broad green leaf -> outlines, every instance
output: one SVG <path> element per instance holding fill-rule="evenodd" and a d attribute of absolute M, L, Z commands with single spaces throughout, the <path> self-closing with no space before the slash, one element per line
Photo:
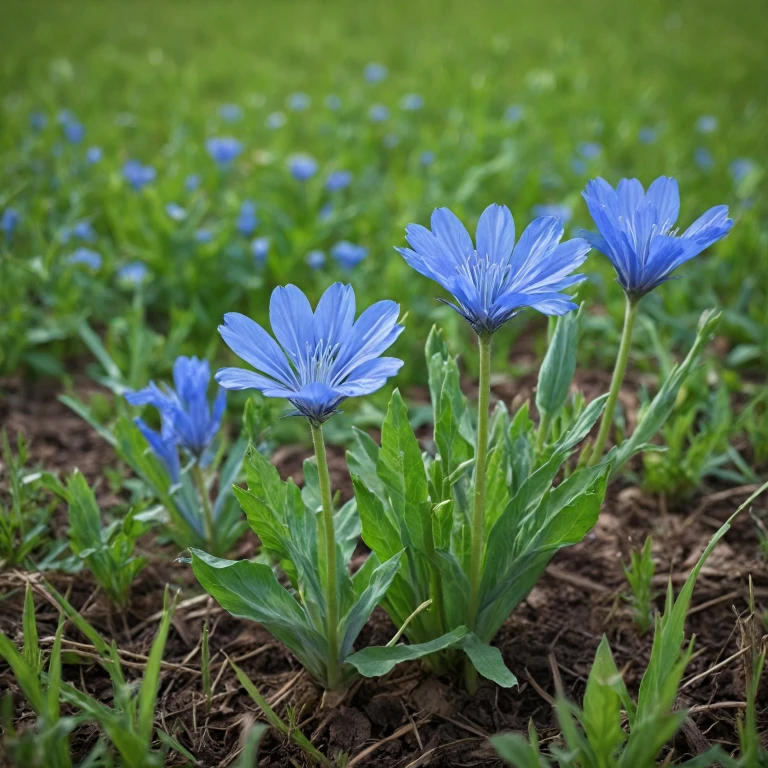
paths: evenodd
<path fill-rule="evenodd" d="M 354 491 L 361 523 L 363 540 L 372 551 L 376 553 L 380 561 L 388 560 L 404 548 L 398 528 L 390 520 L 386 513 L 381 499 L 372 492 L 360 476 L 352 474 L 352 479 Z"/>
<path fill-rule="evenodd" d="M 528 742 L 522 735 L 515 733 L 505 733 L 493 736 L 490 741 L 499 756 L 515 768 L 550 768 L 551 764 L 539 751 L 535 745 Z"/>
<path fill-rule="evenodd" d="M 453 647 L 465 637 L 469 631 L 466 626 L 461 626 L 433 640 L 423 643 L 409 645 L 401 644 L 390 646 L 378 646 L 368 647 L 346 657 L 345 662 L 352 664 L 364 677 L 373 677 L 385 675 L 399 663 L 405 661 L 418 659 L 432 653 Z"/>
<path fill-rule="evenodd" d="M 397 573 L 403 552 L 399 552 L 391 558 L 377 567 L 372 575 L 368 586 L 343 619 L 341 625 L 341 632 L 342 642 L 340 652 L 340 660 L 344 660 L 350 652 L 357 637 L 376 606 L 383 598 Z"/>
<path fill-rule="evenodd" d="M 420 505 L 427 500 L 427 481 L 420 449 L 418 443 L 408 420 L 407 408 L 398 390 L 395 390 L 391 398 L 386 418 L 382 427 L 382 443 L 377 466 L 377 473 L 386 490 L 400 529 L 401 536 L 406 547 L 413 547 L 418 551 L 424 551 L 424 537 Z"/>
<path fill-rule="evenodd" d="M 498 648 L 485 644 L 473 633 L 469 633 L 462 638 L 460 644 L 479 674 L 505 688 L 516 686 L 518 682 L 516 678 L 508 669 L 504 663 L 501 653 Z"/>
<path fill-rule="evenodd" d="M 536 394 L 536 406 L 541 414 L 546 414 L 550 417 L 556 417 L 564 406 L 575 371 L 579 330 L 582 308 L 577 312 L 570 312 L 557 318 L 555 330 L 540 369 Z"/>

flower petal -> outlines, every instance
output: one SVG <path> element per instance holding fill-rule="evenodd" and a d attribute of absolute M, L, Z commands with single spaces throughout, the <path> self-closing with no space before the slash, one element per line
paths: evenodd
<path fill-rule="evenodd" d="M 219 326 L 219 332 L 225 342 L 235 354 L 258 370 L 276 379 L 288 387 L 296 385 L 296 379 L 281 348 L 263 328 L 251 319 L 239 313 L 226 313 L 224 317 L 224 325 Z"/>
<path fill-rule="evenodd" d="M 277 286 L 271 295 L 269 312 L 272 331 L 280 344 L 295 364 L 305 355 L 307 343 L 314 349 L 314 331 L 313 314 L 309 301 L 303 292 L 294 285 Z"/>
<path fill-rule="evenodd" d="M 214 377 L 221 387 L 230 390 L 240 390 L 253 389 L 264 392 L 268 390 L 279 390 L 288 393 L 285 396 L 294 392 L 294 390 L 283 386 L 279 383 L 271 379 L 249 370 L 235 367 L 226 367 L 218 370 Z"/>
<path fill-rule="evenodd" d="M 354 323 L 355 313 L 355 296 L 351 285 L 345 285 L 341 283 L 334 283 L 325 291 L 318 304 L 314 313 L 314 339 L 315 345 L 321 341 L 332 346 L 344 341 L 349 333 Z"/>
<path fill-rule="evenodd" d="M 673 178 L 662 176 L 654 181 L 649 187 L 645 198 L 656 208 L 661 233 L 665 234 L 675 223 L 679 215 L 680 201 L 678 182 Z"/>
<path fill-rule="evenodd" d="M 505 206 L 493 204 L 486 208 L 479 220 L 476 233 L 477 254 L 479 258 L 488 257 L 492 263 L 506 263 L 511 255 L 514 244 L 515 234 L 515 226 L 511 211 Z"/>
<path fill-rule="evenodd" d="M 403 361 L 396 358 L 384 357 L 371 360 L 357 367 L 343 384 L 336 387 L 337 391 L 348 397 L 366 395 L 378 390 L 385 384 L 388 378 L 395 375 L 403 365 Z"/>

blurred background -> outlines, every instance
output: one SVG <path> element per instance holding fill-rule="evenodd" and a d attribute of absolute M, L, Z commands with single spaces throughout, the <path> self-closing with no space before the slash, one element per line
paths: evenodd
<path fill-rule="evenodd" d="M 680 277 L 645 299 L 647 316 L 662 322 L 639 329 L 637 366 L 655 370 L 654 352 L 683 350 L 691 341 L 699 313 L 708 306 L 725 309 L 719 349 L 723 375 L 734 389 L 764 373 L 768 361 L 768 246 L 765 198 L 768 24 L 762 0 L 615 3 L 608 0 L 462 3 L 394 0 L 385 4 L 297 2 L 6 2 L 0 32 L 0 374 L 26 380 L 53 375 L 69 387 L 95 360 L 83 336 L 93 329 L 133 386 L 167 376 L 174 357 L 182 353 L 229 359 L 215 331 L 223 312 L 237 310 L 264 322 L 273 286 L 294 281 L 315 300 L 332 280 L 354 284 L 359 309 L 380 298 L 400 300 L 408 328 L 393 351 L 406 359 L 399 386 L 424 383 L 423 344 L 433 322 L 445 326 L 452 343 L 470 360 L 474 353 L 468 329 L 436 300 L 438 287 L 410 271 L 392 247 L 403 244 L 406 223 L 426 223 L 435 206 L 449 206 L 471 229 L 489 202 L 505 203 L 514 213 L 518 233 L 537 214 L 560 215 L 569 234 L 592 226 L 580 193 L 589 178 L 636 176 L 646 185 L 662 173 L 680 182 L 682 229 L 712 205 L 727 203 L 737 224 L 729 237 L 680 270 Z M 579 293 L 588 306 L 580 364 L 608 369 L 615 355 L 624 299 L 606 259 L 594 251 L 585 266 L 591 280 Z M 503 332 L 495 367 L 513 378 L 527 370 L 523 349 L 543 350 L 542 320 L 523 315 Z"/>

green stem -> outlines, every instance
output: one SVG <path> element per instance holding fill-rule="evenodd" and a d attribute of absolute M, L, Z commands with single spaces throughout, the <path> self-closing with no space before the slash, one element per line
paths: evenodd
<path fill-rule="evenodd" d="M 213 513 L 210 501 L 210 498 L 201 467 L 196 461 L 191 469 L 194 482 L 198 489 L 202 502 L 204 517 L 205 534 L 207 543 L 209 547 L 215 550 L 215 531 Z"/>
<path fill-rule="evenodd" d="M 492 335 L 478 336 L 479 354 L 479 383 L 476 456 L 475 465 L 475 482 L 471 537 L 469 610 L 468 625 L 470 630 L 475 631 L 479 612 L 479 604 L 485 537 L 485 527 L 484 523 L 486 471 L 488 444 L 488 434 Z M 465 678 L 468 689 L 473 692 L 477 685 L 476 670 L 469 662 L 465 668 Z"/>
<path fill-rule="evenodd" d="M 322 529 L 326 571 L 325 587 L 326 591 L 326 603 L 327 637 L 329 648 L 327 671 L 327 683 L 330 690 L 337 687 L 340 681 L 338 635 L 339 612 L 338 607 L 336 546 L 330 480 L 322 428 L 320 425 L 311 424 L 312 435 L 318 469 L 322 506 Z"/>
<path fill-rule="evenodd" d="M 633 331 L 639 307 L 639 299 L 633 299 L 627 296 L 626 300 L 624 324 L 619 351 L 612 378 L 609 395 L 603 415 L 597 439 L 591 454 L 589 465 L 593 466 L 600 461 L 613 423 L 613 417 L 621 386 L 623 382 L 629 357 Z"/>
<path fill-rule="evenodd" d="M 540 419 L 536 442 L 535 449 L 535 453 L 538 457 L 544 447 L 550 430 L 551 422 L 551 415 L 545 411 L 540 414 Z"/>

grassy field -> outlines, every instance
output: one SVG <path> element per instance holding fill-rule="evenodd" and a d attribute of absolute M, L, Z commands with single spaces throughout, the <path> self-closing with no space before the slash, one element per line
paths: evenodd
<path fill-rule="evenodd" d="M 662 607 L 667 574 L 679 590 L 713 535 L 745 498 L 755 499 L 768 470 L 768 11 L 764 0 L 612 3 L 608 0 L 317 2 L 6 1 L 0 25 L 0 626 L 0 687 L 15 692 L 15 715 L 1 708 L 0 762 L 27 768 L 67 768 L 90 753 L 96 766 L 253 766 L 257 733 L 249 723 L 269 709 L 243 678 L 251 678 L 284 720 L 261 744 L 260 766 L 408 766 L 501 765 L 488 737 L 536 725 L 547 745 L 569 739 L 562 694 L 577 703 L 594 715 L 596 688 L 615 727 L 586 728 L 592 747 L 607 733 L 627 737 L 600 766 L 676 764 L 707 749 L 727 768 L 750 768 L 765 757 L 768 699 L 759 686 L 768 622 L 768 508 L 760 501 L 741 515 L 706 567 L 688 624 L 700 636 L 692 660 L 683 653 L 683 625 L 692 593 L 683 588 L 674 629 L 657 625 L 669 653 L 660 661 L 652 652 L 652 614 Z M 636 177 L 646 186 L 663 174 L 680 182 L 680 231 L 713 205 L 729 205 L 733 230 L 643 299 L 615 415 L 606 419 L 616 451 L 590 453 L 620 342 L 625 299 L 608 259 L 593 249 L 577 296 L 584 310 L 557 325 L 529 309 L 495 334 L 489 377 L 471 327 L 436 298 L 447 295 L 397 255 L 408 223 L 428 224 L 433 208 L 448 206 L 472 231 L 489 203 L 509 205 L 518 231 L 544 213 L 563 219 L 567 238 L 594 227 L 581 193 L 590 179 Z M 216 332 L 225 312 L 242 312 L 268 327 L 272 289 L 293 282 L 315 303 L 334 280 L 353 284 L 359 310 L 383 298 L 398 301 L 405 330 L 388 352 L 405 362 L 397 377 L 370 397 L 353 399 L 325 427 L 333 497 L 324 492 L 323 458 L 311 459 L 306 421 L 282 418 L 285 401 L 230 391 L 221 429 L 198 453 L 172 445 L 173 461 L 148 445 L 138 414 L 157 427 L 157 414 L 129 406 L 124 394 L 170 378 L 177 357 L 195 355 L 221 365 L 239 364 Z M 418 662 L 320 699 L 340 678 L 306 637 L 337 641 L 329 583 L 353 618 L 381 567 L 398 568 L 401 547 L 411 561 L 371 604 L 343 653 L 385 644 L 399 627 L 411 646 L 463 628 L 467 635 Z M 234 558 L 251 595 L 278 594 L 274 619 L 229 603 L 204 552 Z M 476 567 L 496 566 L 510 555 L 517 599 L 488 611 L 486 636 L 478 629 Z M 646 667 L 662 682 L 641 731 L 631 715 Z M 488 655 L 478 696 L 463 665 L 475 640 Z M 312 630 L 296 643 L 281 621 L 301 610 Z M 468 499 L 489 519 L 479 549 Z M 333 528 L 335 515 L 340 566 L 318 535 Z M 488 467 L 482 444 L 490 394 L 493 411 Z M 693 706 L 683 731 L 668 726 L 681 707 Z M 510 758 L 518 741 L 495 745 L 515 765 L 546 765 Z M 394 527 L 398 498 L 413 517 Z M 626 760 L 640 742 L 651 756 Z M 339 649 L 341 676 L 355 674 Z M 172 606 L 160 587 L 181 591 Z M 574 544 L 546 571 L 554 551 Z"/>

